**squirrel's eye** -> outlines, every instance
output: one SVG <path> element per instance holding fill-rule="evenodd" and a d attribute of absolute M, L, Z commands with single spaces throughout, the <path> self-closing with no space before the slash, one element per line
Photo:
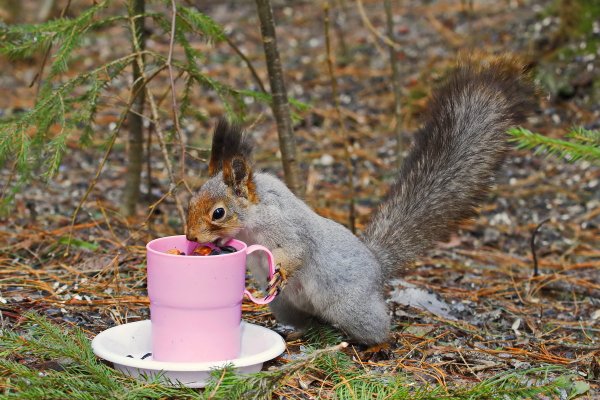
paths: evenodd
<path fill-rule="evenodd" d="M 225 216 L 225 212 L 224 208 L 220 208 L 222 207 L 218 208 L 217 208 L 213 211 L 212 218 L 213 221 L 218 220 L 224 217 Z"/>

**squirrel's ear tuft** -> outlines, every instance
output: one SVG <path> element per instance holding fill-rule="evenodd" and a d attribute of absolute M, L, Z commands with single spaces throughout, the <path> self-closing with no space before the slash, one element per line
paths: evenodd
<path fill-rule="evenodd" d="M 240 126 L 235 124 L 229 124 L 223 117 L 217 124 L 214 132 L 210 159 L 209 164 L 209 176 L 213 176 L 222 171 L 225 184 L 232 189 L 236 196 L 245 198 L 253 202 L 256 202 L 255 186 L 252 177 L 252 170 L 251 163 L 253 147 L 253 143 L 249 136 L 245 134 Z"/>
<path fill-rule="evenodd" d="M 220 118 L 215 128 L 213 136 L 210 160 L 209 161 L 209 176 L 214 176 L 224 168 L 224 164 L 236 157 L 242 158 L 248 165 L 251 161 L 253 146 L 252 142 L 248 136 L 244 134 L 240 125 L 228 123 L 225 118 Z"/>
<path fill-rule="evenodd" d="M 252 202 L 256 202 L 256 197 L 255 186 L 252 177 L 252 170 L 249 164 L 241 157 L 237 156 L 226 162 L 223 166 L 223 177 L 225 184 L 231 188 L 236 196 L 246 198 Z"/>

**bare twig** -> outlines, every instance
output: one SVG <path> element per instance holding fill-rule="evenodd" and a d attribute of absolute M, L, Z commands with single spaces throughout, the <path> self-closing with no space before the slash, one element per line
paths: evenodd
<path fill-rule="evenodd" d="M 148 207 L 149 212 L 147 217 L 145 221 L 143 222 L 146 223 L 150 219 L 153 213 L 157 206 L 163 202 L 168 196 L 172 195 L 181 181 L 176 184 L 176 185 L 169 189 L 169 191 L 164 194 L 157 200 Z"/>
<path fill-rule="evenodd" d="M 539 276 L 538 265 L 537 255 L 536 254 L 535 239 L 538 232 L 544 224 L 550 220 L 550 218 L 546 218 L 539 223 L 533 231 L 531 237 L 530 245 L 532 253 L 533 262 L 534 276 Z"/>
<path fill-rule="evenodd" d="M 352 56 L 348 49 L 348 46 L 346 42 L 346 33 L 343 28 L 348 26 L 348 6 L 345 0 L 335 0 L 336 7 L 336 11 L 335 15 L 333 19 L 333 27 L 336 33 L 339 46 L 339 53 L 343 61 L 347 63 Z"/>
<path fill-rule="evenodd" d="M 173 172 L 173 168 L 169 156 L 164 137 L 164 133 L 160 125 L 160 118 L 154 97 L 148 88 L 146 86 L 146 91 L 151 109 L 152 117 L 161 149 L 169 177 L 171 182 L 169 190 L 174 197 L 179 214 L 185 231 L 186 223 L 186 219 L 184 210 L 180 200 L 174 190 L 177 185 L 177 181 Z"/>
<path fill-rule="evenodd" d="M 433 12 L 429 11 L 425 12 L 426 19 L 436 31 L 438 31 L 448 42 L 452 47 L 457 48 L 463 46 L 464 42 L 462 36 L 458 34 L 454 31 L 450 29 L 446 26 L 435 16 Z"/>
<path fill-rule="evenodd" d="M 274 21 L 270 0 L 256 0 L 257 9 L 259 18 L 271 90 L 273 112 L 277 124 L 279 141 L 285 180 L 287 185 L 291 191 L 298 195 L 302 194 L 302 187 L 298 165 L 295 140 L 290 113 L 289 105 L 277 43 Z"/>
<path fill-rule="evenodd" d="M 263 93 L 267 93 L 263 83 L 257 72 L 251 62 L 247 57 L 235 43 L 227 36 L 225 36 L 225 39 L 228 44 L 245 63 L 247 66 L 257 85 Z"/>
<path fill-rule="evenodd" d="M 402 127 L 402 117 L 401 112 L 402 108 L 401 103 L 401 93 L 400 72 L 398 62 L 399 51 L 393 46 L 388 45 L 390 64 L 392 72 L 392 83 L 394 95 L 394 108 L 395 124 L 394 135 L 396 138 L 397 167 L 400 168 L 402 163 L 403 140 Z M 392 4 L 391 0 L 385 0 L 384 2 L 386 15 L 387 33 L 388 37 L 394 38 L 394 24 L 393 19 Z"/>
<path fill-rule="evenodd" d="M 87 199 L 89 195 L 95 186 L 99 177 L 110 154 L 123 123 L 124 122 L 131 107 L 130 103 L 126 110 L 121 115 L 111 137 L 104 155 L 96 171 L 95 175 L 73 213 L 71 219 L 71 226 L 67 243 L 67 247 L 64 254 L 65 258 L 69 253 L 72 235 L 72 229 L 75 223 L 76 218 L 81 208 Z"/>
<path fill-rule="evenodd" d="M 334 63 L 331 49 L 330 30 L 329 7 L 329 2 L 323 3 L 324 17 L 324 25 L 326 46 L 327 62 L 330 78 L 330 82 L 339 126 L 342 134 L 345 160 L 348 175 L 349 207 L 349 228 L 354 234 L 356 231 L 355 192 L 355 186 L 354 182 L 355 174 L 355 168 L 352 159 L 351 151 L 352 145 L 350 142 L 349 137 L 341 111 L 337 82 L 335 75 Z"/>
<path fill-rule="evenodd" d="M 176 26 L 177 8 L 175 0 L 171 0 L 171 10 L 172 14 L 171 27 L 168 57 L 166 62 L 168 69 L 172 98 L 172 110 L 175 130 L 177 134 L 181 149 L 180 164 L 180 177 L 189 193 L 193 193 L 191 189 L 188 185 L 185 179 L 185 145 L 179 119 L 176 94 L 175 83 L 172 61 L 175 39 Z"/>
<path fill-rule="evenodd" d="M 169 191 L 172 192 L 176 205 L 179 214 L 185 231 L 186 227 L 186 221 L 185 212 L 179 198 L 173 189 L 177 186 L 177 181 L 174 175 L 171 161 L 165 144 L 164 133 L 160 125 L 160 117 L 155 99 L 152 93 L 148 88 L 143 57 L 140 56 L 140 45 L 136 36 L 132 33 L 134 46 L 138 54 L 136 59 L 140 69 L 142 77 L 145 83 L 144 88 L 151 110 L 152 118 L 159 142 L 167 171 L 170 179 L 170 186 Z M 134 32 L 135 28 L 133 19 L 130 17 L 130 29 Z M 168 64 L 164 63 L 163 68 L 168 68 Z"/>
<path fill-rule="evenodd" d="M 361 19 L 368 30 L 387 45 L 394 48 L 394 49 L 399 50 L 400 48 L 399 44 L 395 43 L 393 39 L 381 33 L 373 26 L 365 12 L 364 7 L 362 0 L 356 0 L 359 12 Z"/>
<path fill-rule="evenodd" d="M 152 176 L 152 158 L 151 154 L 152 142 L 152 130 L 149 128 L 146 143 L 146 155 L 147 187 L 147 198 L 151 200 L 152 194 L 153 183 Z"/>

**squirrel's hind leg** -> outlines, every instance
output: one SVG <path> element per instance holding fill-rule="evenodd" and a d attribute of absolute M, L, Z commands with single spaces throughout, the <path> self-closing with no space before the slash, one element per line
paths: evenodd
<path fill-rule="evenodd" d="M 359 301 L 350 297 L 343 299 L 325 310 L 322 317 L 337 328 L 344 332 L 353 339 L 363 344 L 372 345 L 383 343 L 387 341 L 389 337 L 390 323 L 390 318 L 387 305 L 383 299 L 376 297 Z"/>

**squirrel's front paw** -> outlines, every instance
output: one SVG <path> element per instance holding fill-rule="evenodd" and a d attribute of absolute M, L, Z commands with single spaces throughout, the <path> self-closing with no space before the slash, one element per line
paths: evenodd
<path fill-rule="evenodd" d="M 278 265 L 271 279 L 268 283 L 266 292 L 268 296 L 273 296 L 280 293 L 285 285 L 286 280 L 286 276 L 284 272 L 280 267 L 280 265 Z"/>

